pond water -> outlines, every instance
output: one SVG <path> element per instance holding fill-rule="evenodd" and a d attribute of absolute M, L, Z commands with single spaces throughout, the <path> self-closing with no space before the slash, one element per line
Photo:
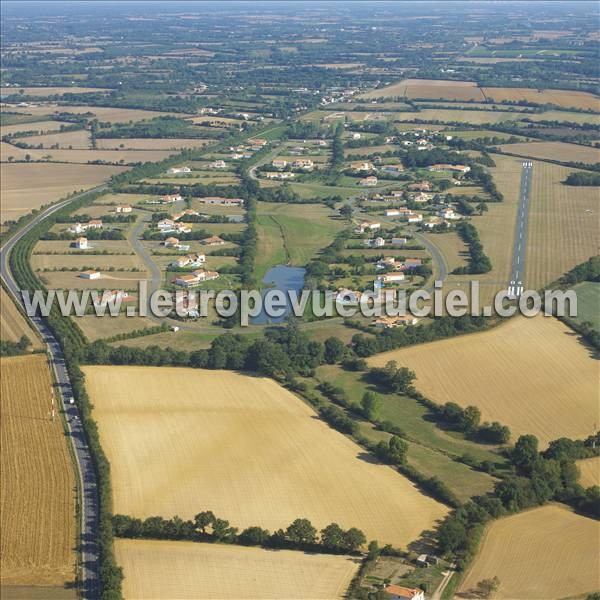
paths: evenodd
<path fill-rule="evenodd" d="M 305 275 L 305 269 L 301 267 L 292 267 L 284 265 L 278 265 L 273 267 L 266 273 L 262 283 L 269 286 L 261 292 L 263 296 L 269 291 L 273 289 L 284 291 L 301 291 L 304 285 Z M 250 320 L 251 324 L 282 323 L 292 310 L 288 299 L 284 315 L 280 317 L 270 317 L 263 309 L 259 315 Z"/>

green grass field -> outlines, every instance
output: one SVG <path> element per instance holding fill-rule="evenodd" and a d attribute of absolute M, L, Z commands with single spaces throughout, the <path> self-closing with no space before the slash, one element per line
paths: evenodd
<path fill-rule="evenodd" d="M 424 474 L 440 477 L 461 500 L 490 491 L 495 480 L 487 474 L 474 470 L 452 458 L 468 455 L 479 461 L 489 460 L 499 466 L 504 465 L 504 459 L 495 451 L 493 446 L 486 446 L 469 441 L 457 432 L 445 431 L 437 427 L 431 418 L 428 410 L 412 398 L 401 395 L 384 394 L 361 379 L 361 373 L 345 371 L 337 366 L 322 366 L 317 369 L 316 380 L 327 381 L 344 389 L 350 401 L 358 405 L 365 391 L 370 390 L 379 394 L 383 402 L 378 419 L 389 421 L 403 430 L 409 441 L 408 462 Z M 369 422 L 362 422 L 361 427 L 361 434 L 375 442 L 388 438 L 389 434 L 376 430 Z"/>
<path fill-rule="evenodd" d="M 599 310 L 600 304 L 600 283 L 594 282 L 583 282 L 573 287 L 577 294 L 577 299 L 578 315 L 572 319 L 579 323 L 586 321 L 591 322 L 596 330 L 600 330 L 600 314 Z"/>
<path fill-rule="evenodd" d="M 338 231 L 344 227 L 344 222 L 334 217 L 336 212 L 322 205 L 311 204 L 307 205 L 296 204 L 258 203 L 257 225 L 259 238 L 259 248 L 256 269 L 256 277 L 260 282 L 270 267 L 280 264 L 289 264 L 295 266 L 303 266 L 323 248 L 330 244 Z"/>

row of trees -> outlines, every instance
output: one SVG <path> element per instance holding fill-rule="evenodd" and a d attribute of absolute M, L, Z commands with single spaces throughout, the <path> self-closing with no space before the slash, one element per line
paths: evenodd
<path fill-rule="evenodd" d="M 492 268 L 492 263 L 490 258 L 486 255 L 477 230 L 471 223 L 462 222 L 457 225 L 457 233 L 468 247 L 469 257 L 469 265 L 466 267 L 459 267 L 453 270 L 453 274 L 481 274 L 489 272 Z"/>
<path fill-rule="evenodd" d="M 307 518 L 298 518 L 285 529 L 280 529 L 272 533 L 258 526 L 251 526 L 241 531 L 236 527 L 231 526 L 229 521 L 218 517 L 211 511 L 204 511 L 196 514 L 193 520 L 183 520 L 176 516 L 168 520 L 158 516 L 149 517 L 144 520 L 123 515 L 115 515 L 112 519 L 114 535 L 118 537 L 202 541 L 208 541 L 255 546 L 326 552 L 338 554 L 352 554 L 358 552 L 367 541 L 363 532 L 356 528 L 344 529 L 336 523 L 332 523 L 318 531 Z"/>

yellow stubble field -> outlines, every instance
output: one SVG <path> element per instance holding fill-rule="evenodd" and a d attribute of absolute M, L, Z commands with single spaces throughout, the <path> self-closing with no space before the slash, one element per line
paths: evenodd
<path fill-rule="evenodd" d="M 525 283 L 529 289 L 536 289 L 550 283 L 567 271 L 597 254 L 600 243 L 600 230 L 598 226 L 598 188 L 566 186 L 562 182 L 573 169 L 534 160 L 532 189 L 530 203 L 526 263 L 526 278 Z"/>
<path fill-rule="evenodd" d="M 41 341 L 30 327 L 26 319 L 23 315 L 17 308 L 8 293 L 4 288 L 0 288 L 0 340 L 18 341 L 24 335 L 30 340 L 32 350 L 43 347 Z"/>
<path fill-rule="evenodd" d="M 560 505 L 548 505 L 493 521 L 487 529 L 478 554 L 460 586 L 460 591 L 467 594 L 474 589 L 479 581 L 497 576 L 500 581 L 499 590 L 494 594 L 494 598 L 510 600 L 545 600 L 549 598 L 574 598 L 598 591 L 599 578 L 598 559 L 600 552 L 600 524 L 596 520 L 575 514 L 571 509 Z"/>
<path fill-rule="evenodd" d="M 367 538 L 404 547 L 447 513 L 447 508 L 419 492 L 415 485 L 389 467 L 379 464 L 345 436 L 330 428 L 304 403 L 270 379 L 246 376 L 234 372 L 173 368 L 86 366 L 84 370 L 103 446 L 111 463 L 114 512 L 141 517 L 154 515 L 190 517 L 207 508 L 241 528 L 256 525 L 272 530 L 285 527 L 299 516 L 309 518 L 318 529 L 334 521 L 346 528 L 355 526 L 363 530 Z"/>
<path fill-rule="evenodd" d="M 118 563 L 124 570 L 123 596 L 127 600 L 177 598 L 181 600 L 236 600 L 240 598 L 262 600 L 285 598 L 290 600 L 321 599 L 331 600 L 343 597 L 359 565 L 359 560 L 355 557 L 311 554 L 285 550 L 268 550 L 227 545 L 171 541 L 131 540 L 116 540 L 115 549 Z"/>
<path fill-rule="evenodd" d="M 370 366 L 382 366 L 392 359 L 416 372 L 416 388 L 437 403 L 454 402 L 462 406 L 475 405 L 481 410 L 482 420 L 497 421 L 510 427 L 514 439 L 521 434 L 535 434 L 543 447 L 551 440 L 564 436 L 576 439 L 588 437 L 599 419 L 597 396 L 597 362 L 564 324 L 554 318 L 539 316 L 532 318 L 516 317 L 489 331 L 447 339 L 381 354 L 368 360 Z"/>
<path fill-rule="evenodd" d="M 2 569 L 0 579 L 2 585 L 18 585 L 61 586 L 74 580 L 75 552 L 75 477 L 60 417 L 51 422 L 49 417 L 51 380 L 45 354 L 1 358 L 1 415 L 0 426 L 2 449 L 0 454 L 1 498 L 1 530 L 0 543 L 2 558 Z"/>

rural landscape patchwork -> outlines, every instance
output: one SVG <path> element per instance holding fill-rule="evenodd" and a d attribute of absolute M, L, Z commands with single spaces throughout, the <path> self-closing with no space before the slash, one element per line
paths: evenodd
<path fill-rule="evenodd" d="M 399 2 L 1 1 L 0 96 L 0 371 L 0 595 L 3 600 L 330 600 L 576 600 L 600 600 L 600 5 L 596 2 Z"/>

